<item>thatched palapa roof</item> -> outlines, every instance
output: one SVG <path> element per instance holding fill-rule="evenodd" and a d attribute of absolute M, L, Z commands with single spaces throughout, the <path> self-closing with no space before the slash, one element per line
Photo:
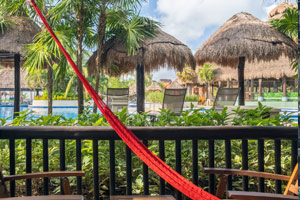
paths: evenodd
<path fill-rule="evenodd" d="M 178 79 L 174 80 L 169 86 L 166 87 L 169 89 L 178 89 L 185 88 L 180 84 Z"/>
<path fill-rule="evenodd" d="M 205 63 L 215 63 L 222 66 L 227 66 L 236 68 L 238 65 L 238 61 L 239 57 L 246 57 L 246 61 L 250 63 L 259 62 L 263 61 L 268 62 L 273 60 L 277 60 L 280 56 L 284 55 L 292 60 L 297 58 L 297 46 L 294 41 L 278 31 L 270 27 L 269 24 L 258 19 L 248 13 L 243 12 L 237 14 L 232 17 L 215 32 L 198 50 L 195 55 L 196 60 L 198 65 L 202 65 Z"/>
<path fill-rule="evenodd" d="M 0 32 L 0 55 L 5 53 L 6 54 L 15 54 L 17 53 L 23 55 L 21 56 L 25 56 L 23 49 L 25 45 L 33 42 L 33 39 L 35 35 L 39 32 L 40 32 L 40 29 L 31 19 L 24 17 L 21 18 L 13 17 L 9 19 L 12 21 L 6 29 L 4 29 L 4 33 Z M 5 67 L 12 67 L 13 65 L 13 60 L 12 58 L 6 59 L 5 56 L 2 60 L 0 56 L 0 65 L 4 66 Z"/>
<path fill-rule="evenodd" d="M 7 68 L 1 71 L 0 72 L 0 88 L 5 88 L 10 89 L 15 88 L 14 79 L 14 70 L 9 68 Z M 21 68 L 20 79 L 21 77 L 20 84 L 21 88 L 25 89 L 29 89 L 29 87 L 25 79 L 27 73 L 22 69 Z"/>
<path fill-rule="evenodd" d="M 270 11 L 269 16 L 268 14 L 269 19 L 278 19 L 282 18 L 282 17 L 287 9 L 288 8 L 296 9 L 298 8 L 297 4 L 293 3 L 285 2 L 280 3 L 277 7 L 276 7 Z"/>
<path fill-rule="evenodd" d="M 148 92 L 157 91 L 162 92 L 162 89 L 158 82 L 154 81 L 153 81 L 151 85 L 147 88 L 146 87 L 146 92 Z"/>
<path fill-rule="evenodd" d="M 145 72 L 149 72 L 160 69 L 158 67 L 166 66 L 177 70 L 182 71 L 185 65 L 189 65 L 195 69 L 195 62 L 194 57 L 189 47 L 182 43 L 174 37 L 159 29 L 158 28 L 157 34 L 154 38 L 150 38 L 146 39 L 142 42 L 141 46 L 138 51 L 135 55 L 128 55 L 124 43 L 117 38 L 114 38 L 107 42 L 104 48 L 105 53 L 104 64 L 104 68 L 107 69 L 111 68 L 111 66 L 119 66 L 119 73 L 115 74 L 116 75 L 123 73 L 131 72 L 135 71 L 138 62 L 143 62 L 145 68 Z M 97 52 L 94 52 L 87 63 L 89 75 L 97 73 Z"/>
<path fill-rule="evenodd" d="M 246 62 L 245 67 L 245 79 L 260 79 L 258 78 L 267 79 L 279 79 L 283 77 L 284 76 L 289 77 L 293 77 L 298 73 L 291 69 L 291 64 L 290 60 L 286 57 L 285 56 L 281 56 L 278 60 L 267 62 L 252 63 Z M 238 80 L 238 73 L 236 69 L 230 67 L 226 67 L 216 66 L 212 68 L 217 70 L 217 75 L 216 73 L 215 81 L 237 80 Z"/>

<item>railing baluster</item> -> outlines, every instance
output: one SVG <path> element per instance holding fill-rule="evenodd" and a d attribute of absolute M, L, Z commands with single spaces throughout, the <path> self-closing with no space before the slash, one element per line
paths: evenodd
<path fill-rule="evenodd" d="M 144 162 L 143 164 L 143 179 L 144 191 L 144 195 L 149 195 L 149 174 L 148 167 Z M 147 140 L 143 140 L 144 145 L 148 147 L 148 142 Z"/>
<path fill-rule="evenodd" d="M 230 168 L 231 170 L 232 166 L 232 162 L 231 149 L 231 140 L 225 140 L 225 162 L 226 168 Z M 227 185 L 227 190 L 232 190 L 232 176 L 228 176 L 227 181 L 228 182 Z"/>
<path fill-rule="evenodd" d="M 61 171 L 65 171 L 66 167 L 65 166 L 65 139 L 60 139 L 59 143 L 60 147 L 59 152 L 60 150 L 60 169 Z M 63 194 L 63 188 L 62 183 L 60 187 L 61 191 L 61 194 Z"/>
<path fill-rule="evenodd" d="M 215 150 L 214 152 L 215 141 L 213 140 L 209 140 L 209 166 L 210 168 L 214 168 L 214 164 Z M 209 193 L 214 194 L 215 194 L 215 175 L 213 174 L 209 174 Z"/>
<path fill-rule="evenodd" d="M 32 140 L 30 139 L 26 139 L 26 173 L 32 173 L 32 143 L 31 144 Z M 27 196 L 31 196 L 32 194 L 32 184 L 31 179 L 26 179 L 26 194 Z"/>
<path fill-rule="evenodd" d="M 244 170 L 248 170 L 248 140 L 244 139 L 242 141 L 242 169 Z M 249 177 L 247 176 L 243 176 L 242 186 L 244 191 L 248 191 L 249 187 L 248 189 L 249 181 Z"/>
<path fill-rule="evenodd" d="M 281 141 L 279 140 L 275 140 L 275 146 L 274 144 L 275 148 L 275 173 L 277 174 L 281 174 Z M 281 182 L 280 180 L 276 180 L 275 183 L 275 187 L 276 193 L 280 194 L 282 191 L 281 186 Z"/>
<path fill-rule="evenodd" d="M 181 166 L 181 140 L 176 140 L 175 143 L 176 159 L 176 171 L 180 174 L 182 173 Z M 176 193 L 177 198 L 175 199 L 180 200 L 182 199 L 182 195 L 180 191 L 177 190 Z"/>
<path fill-rule="evenodd" d="M 115 195 L 115 179 L 116 181 L 115 176 L 115 141 L 113 140 L 108 141 L 110 142 L 110 195 Z"/>
<path fill-rule="evenodd" d="M 11 139 L 9 140 L 9 144 L 10 160 L 10 175 L 15 175 L 15 139 Z M 15 195 L 15 181 L 10 181 L 10 197 L 14 197 Z"/>
<path fill-rule="evenodd" d="M 193 183 L 198 186 L 198 177 L 199 179 L 198 174 L 198 140 L 192 140 L 192 157 L 193 173 L 192 171 L 193 175 Z"/>
<path fill-rule="evenodd" d="M 81 147 L 82 149 L 81 139 L 77 139 L 76 142 L 76 169 L 77 171 L 81 171 L 82 169 L 82 158 Z M 81 195 L 82 193 L 82 177 L 77 177 L 77 194 Z"/>
<path fill-rule="evenodd" d="M 132 153 L 129 147 L 127 145 L 126 148 L 126 179 L 127 183 L 126 194 L 128 195 L 132 195 Z"/>
<path fill-rule="evenodd" d="M 165 159 L 165 144 L 164 140 L 159 140 L 159 155 L 160 159 L 164 161 Z M 165 183 L 164 178 L 163 180 L 160 176 L 160 195 L 165 195 Z"/>
<path fill-rule="evenodd" d="M 97 200 L 99 199 L 99 167 L 98 150 L 98 141 L 99 140 L 95 139 L 93 141 L 93 167 L 94 189 L 94 199 Z"/>
<path fill-rule="evenodd" d="M 297 144 L 297 140 L 293 140 L 292 142 L 291 157 L 291 171 L 292 173 L 297 163 L 297 158 L 298 152 L 297 154 L 298 149 Z"/>
<path fill-rule="evenodd" d="M 264 140 L 258 140 L 258 145 L 257 143 L 258 147 L 258 171 L 263 172 L 264 172 Z M 260 192 L 264 192 L 264 178 L 259 178 L 259 182 L 258 191 Z"/>
<path fill-rule="evenodd" d="M 43 139 L 43 170 L 44 172 L 48 172 L 49 170 L 49 162 L 48 145 L 48 139 Z M 49 180 L 48 178 L 44 178 L 44 195 L 49 195 Z"/>

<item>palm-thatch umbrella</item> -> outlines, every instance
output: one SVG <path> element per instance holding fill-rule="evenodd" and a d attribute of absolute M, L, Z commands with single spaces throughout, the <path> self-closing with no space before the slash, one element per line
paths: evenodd
<path fill-rule="evenodd" d="M 116 38 L 111 39 L 104 48 L 104 68 L 108 69 L 112 66 L 119 66 L 119 73 L 124 73 L 131 72 L 136 70 L 137 76 L 137 112 L 144 112 L 145 91 L 144 74 L 146 72 L 151 72 L 165 66 L 166 67 L 175 69 L 181 72 L 185 66 L 185 65 L 189 65 L 195 69 L 195 61 L 191 51 L 187 46 L 172 36 L 163 31 L 158 28 L 156 36 L 152 38 L 148 38 L 141 42 L 141 45 L 136 54 L 132 55 L 128 55 L 125 46 L 123 42 Z M 89 59 L 88 63 L 88 68 L 89 74 L 97 73 L 97 60 L 96 51 L 93 56 Z"/>
<path fill-rule="evenodd" d="M 271 19 L 278 19 L 282 18 L 282 17 L 287 9 L 289 8 L 296 9 L 298 7 L 297 4 L 293 3 L 285 2 L 280 3 L 277 7 L 276 7 L 270 11 L 268 16 L 270 20 Z"/>
<path fill-rule="evenodd" d="M 179 89 L 184 88 L 180 83 L 178 79 L 174 80 L 169 86 L 166 87 L 169 89 Z"/>
<path fill-rule="evenodd" d="M 6 68 L 1 71 L 0 72 L 0 90 L 11 90 L 15 87 L 14 82 L 14 75 L 15 77 L 14 70 L 11 68 Z M 26 71 L 25 73 L 24 69 L 21 69 L 20 83 L 20 87 L 24 90 L 24 89 L 28 90 L 30 89 L 26 81 L 25 82 L 26 75 Z"/>
<path fill-rule="evenodd" d="M 154 92 L 152 91 L 157 92 L 162 92 L 162 89 L 158 82 L 154 81 L 153 81 L 151 85 L 147 88 L 146 87 L 146 92 Z"/>
<path fill-rule="evenodd" d="M 269 24 L 258 19 L 248 13 L 243 12 L 237 14 L 232 17 L 215 32 L 198 50 L 195 55 L 196 59 L 198 65 L 202 65 L 207 62 L 212 63 L 216 63 L 217 65 L 233 67 L 234 68 L 238 67 L 239 93 L 239 105 L 245 105 L 244 94 L 244 75 L 245 61 L 250 63 L 267 62 L 274 60 L 278 60 L 283 54 L 291 60 L 297 58 L 297 45 L 289 38 L 275 29 L 271 28 Z"/>
<path fill-rule="evenodd" d="M 29 18 L 21 17 L 23 18 L 13 17 L 9 19 L 14 22 L 4 29 L 4 33 L 0 32 L 0 65 L 7 67 L 13 67 L 14 65 L 15 71 L 15 81 L 14 113 L 19 112 L 20 110 L 20 72 L 21 56 L 25 56 L 23 49 L 24 45 L 27 44 L 32 43 L 35 35 L 40 32 L 40 28 L 31 20 Z M 14 114 L 14 118 L 15 116 L 18 114 Z"/>

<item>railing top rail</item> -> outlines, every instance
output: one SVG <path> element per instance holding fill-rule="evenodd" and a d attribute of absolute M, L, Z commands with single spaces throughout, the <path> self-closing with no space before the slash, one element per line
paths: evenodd
<path fill-rule="evenodd" d="M 297 140 L 298 136 L 298 127 L 261 127 L 239 126 L 215 126 L 213 127 L 129 127 L 137 136 L 139 138 L 145 140 L 181 140 L 204 139 L 278 139 Z M 29 126 L 25 127 L 0 127 L 0 139 L 25 139 L 29 138 L 34 139 L 88 139 L 111 140 L 118 140 L 120 139 L 113 129 L 110 127 L 55 127 L 57 126 L 49 127 L 32 127 Z"/>

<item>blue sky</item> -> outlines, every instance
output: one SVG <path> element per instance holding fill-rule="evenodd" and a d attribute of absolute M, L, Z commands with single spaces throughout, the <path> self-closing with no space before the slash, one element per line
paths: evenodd
<path fill-rule="evenodd" d="M 152 18 L 162 23 L 163 25 L 162 29 L 175 37 L 190 47 L 194 54 L 200 46 L 224 23 L 233 15 L 240 12 L 247 12 L 264 21 L 267 21 L 268 17 L 268 12 L 281 2 L 280 1 L 270 0 L 147 0 L 142 6 L 141 15 Z M 153 73 L 153 79 L 158 80 L 162 78 L 176 79 L 176 72 L 172 70 L 163 69 Z"/>

